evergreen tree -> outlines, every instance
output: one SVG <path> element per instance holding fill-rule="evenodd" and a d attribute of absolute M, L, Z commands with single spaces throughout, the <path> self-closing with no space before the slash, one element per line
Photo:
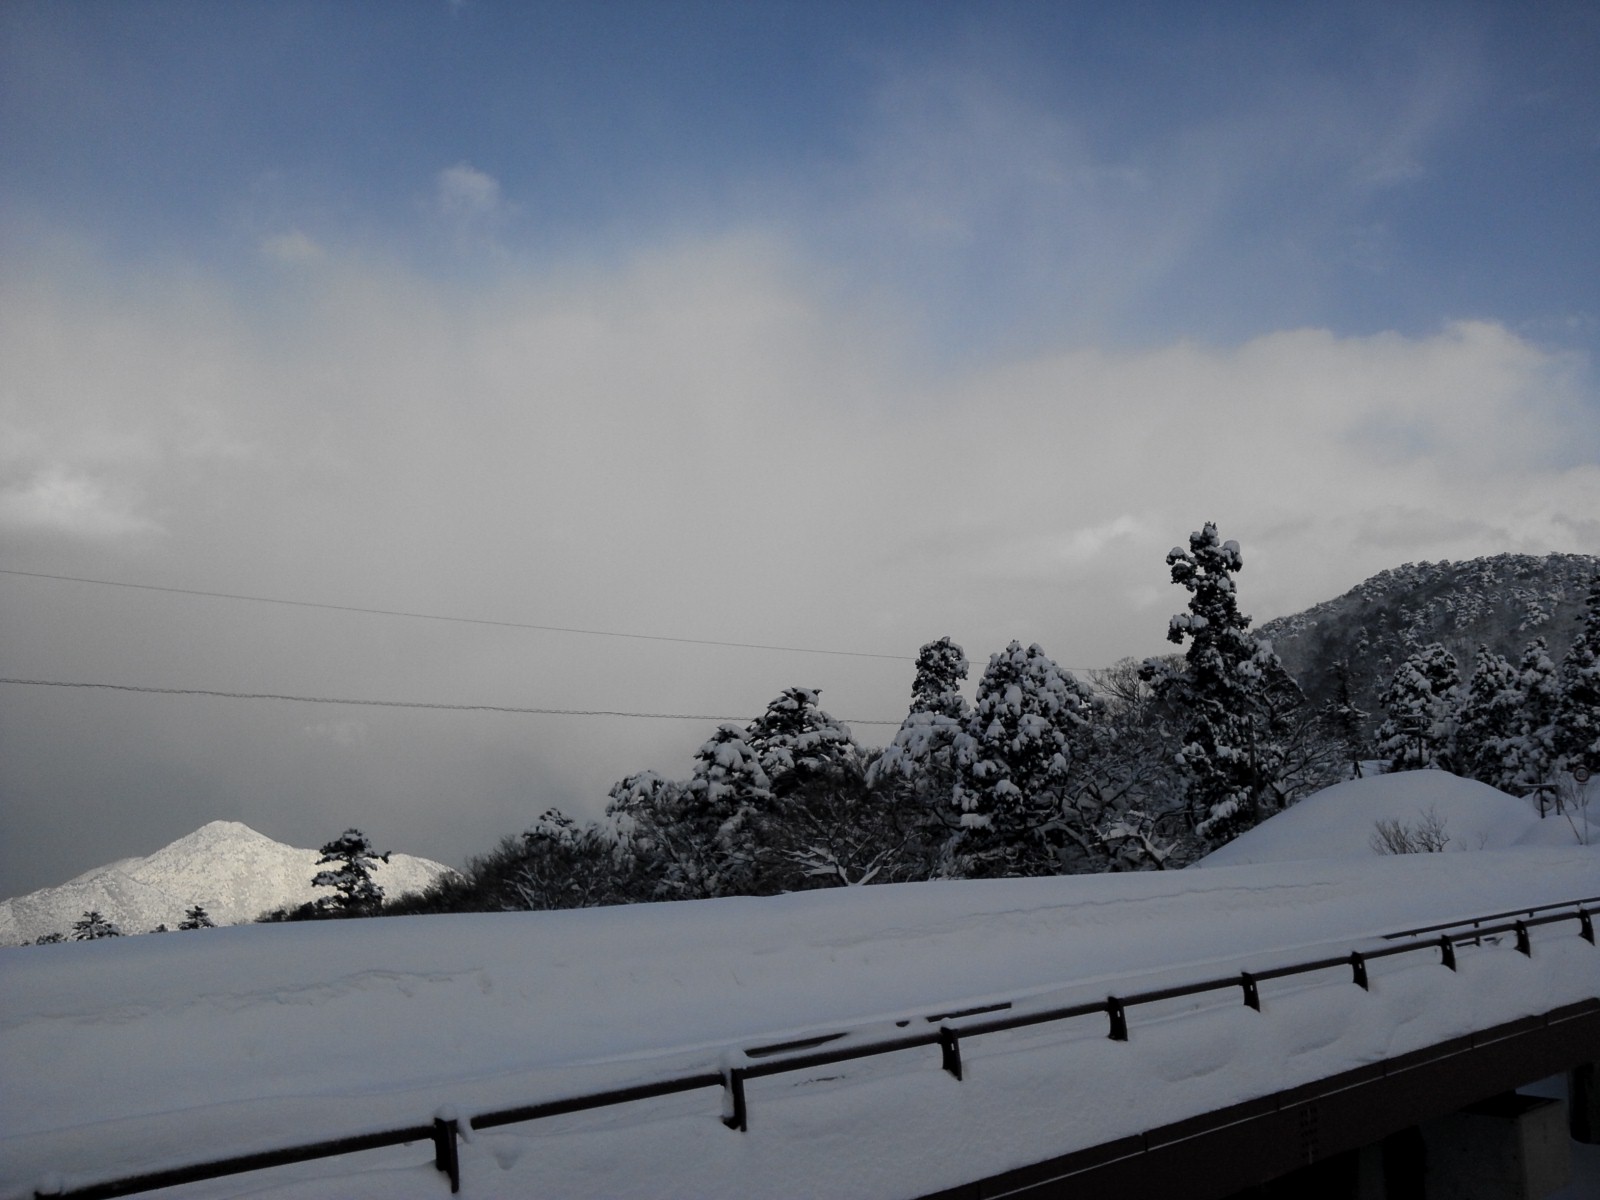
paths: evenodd
<path fill-rule="evenodd" d="M 1233 575 L 1243 568 L 1238 542 L 1220 540 L 1214 523 L 1208 523 L 1190 536 L 1188 552 L 1176 546 L 1167 556 L 1172 581 L 1191 593 L 1188 611 L 1171 618 L 1167 640 L 1177 644 L 1190 641 L 1181 673 L 1157 659 L 1147 663 L 1146 677 L 1159 699 L 1183 712 L 1186 723 L 1179 759 L 1190 778 L 1189 798 L 1197 836 L 1219 845 L 1258 823 L 1264 816 L 1264 802 L 1270 795 L 1281 808 L 1288 800 L 1286 736 L 1303 698 L 1270 646 L 1248 633 L 1250 618 L 1239 611 Z"/>
<path fill-rule="evenodd" d="M 868 786 L 867 760 L 846 726 L 819 707 L 816 689 L 793 687 L 784 690 L 746 730 L 746 739 L 770 782 L 771 800 L 754 811 L 751 823 L 755 876 L 750 885 L 760 894 L 819 886 L 853 885 L 905 877 L 914 832 L 896 788 Z"/>
<path fill-rule="evenodd" d="M 1518 667 L 1518 686 L 1523 698 L 1519 737 L 1513 751 L 1515 764 L 1514 781 L 1519 792 L 1547 782 L 1555 764 L 1556 716 L 1561 697 L 1560 679 L 1544 638 L 1539 637 L 1528 643 Z"/>
<path fill-rule="evenodd" d="M 1086 743 L 1097 705 L 1091 692 L 1052 661 L 1036 644 L 1025 649 L 1015 640 L 1003 651 L 993 655 L 978 685 L 977 698 L 952 746 L 957 773 L 954 796 L 961 828 L 952 846 L 956 871 L 970 878 L 1060 873 L 1071 845 L 1087 851 L 1089 842 L 1082 815 L 1074 810 L 1071 791 L 1077 743 Z"/>
<path fill-rule="evenodd" d="M 1412 654 L 1400 664 L 1381 698 L 1386 717 L 1378 731 L 1378 754 L 1389 762 L 1386 771 L 1393 772 L 1428 768 L 1453 769 L 1454 716 L 1460 671 L 1454 658 L 1440 643 L 1433 643 Z"/>
<path fill-rule="evenodd" d="M 618 824 L 642 875 L 656 900 L 754 894 L 759 874 L 760 828 L 757 815 L 772 802 L 772 784 L 739 724 L 725 723 L 696 751 L 694 772 L 687 782 L 670 781 L 650 771 L 627 777 L 612 788 L 607 812 Z"/>
<path fill-rule="evenodd" d="M 786 688 L 745 731 L 745 740 L 753 750 L 774 796 L 779 798 L 837 770 L 860 753 L 848 728 L 818 706 L 818 690 L 798 687 Z"/>
<path fill-rule="evenodd" d="M 1477 651 L 1473 673 L 1466 686 L 1456 724 L 1456 763 L 1460 774 L 1505 791 L 1515 790 L 1519 764 L 1518 744 L 1521 739 L 1524 701 L 1516 669 L 1502 656 L 1481 645 Z"/>
<path fill-rule="evenodd" d="M 215 928 L 215 924 L 204 907 L 197 904 L 187 910 L 184 919 L 178 924 L 178 929 L 182 931 Z"/>
<path fill-rule="evenodd" d="M 1563 659 L 1560 677 L 1561 695 L 1555 721 L 1555 748 L 1568 770 L 1582 765 L 1592 772 L 1600 772 L 1600 574 L 1590 583 L 1583 629 Z"/>
<path fill-rule="evenodd" d="M 961 647 L 946 636 L 921 647 L 916 663 L 910 712 L 935 714 L 958 720 L 966 715 L 969 706 L 960 692 L 960 683 L 968 677 L 969 664 Z"/>
<path fill-rule="evenodd" d="M 962 649 L 945 636 L 920 648 L 909 710 L 890 745 L 875 758 L 867 775 L 868 785 L 907 788 L 931 816 L 949 809 L 956 780 L 952 757 L 954 740 L 961 730 L 970 708 L 958 689 L 970 667 Z"/>
<path fill-rule="evenodd" d="M 1333 700 L 1325 707 L 1323 719 L 1343 750 L 1352 778 L 1361 778 L 1365 753 L 1363 731 L 1364 723 L 1370 714 L 1356 706 L 1351 694 L 1349 662 L 1342 659 L 1335 667 L 1336 691 Z"/>
<path fill-rule="evenodd" d="M 317 872 L 312 881 L 313 886 L 334 888 L 337 895 L 319 898 L 315 906 L 320 912 L 330 915 L 358 916 L 375 914 L 381 906 L 384 890 L 371 878 L 371 865 L 379 861 L 387 863 L 390 855 L 375 852 L 365 834 L 353 828 L 321 847 L 317 865 L 337 864 L 336 869 Z"/>
<path fill-rule="evenodd" d="M 103 938 L 122 936 L 122 930 L 96 910 L 90 910 L 83 913 L 82 917 L 73 924 L 69 940 L 95 940 Z"/>

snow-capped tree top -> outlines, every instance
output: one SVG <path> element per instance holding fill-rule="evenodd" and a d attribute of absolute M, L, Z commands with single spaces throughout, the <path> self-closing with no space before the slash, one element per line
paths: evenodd
<path fill-rule="evenodd" d="M 919 652 L 912 692 L 910 711 L 914 713 L 924 712 L 939 713 L 952 717 L 961 717 L 968 705 L 959 690 L 961 682 L 968 676 L 969 664 L 961 648 L 947 636 L 923 646 Z"/>
<path fill-rule="evenodd" d="M 849 728 L 820 708 L 817 689 L 790 687 L 770 703 L 765 713 L 750 724 L 744 735 L 771 784 L 777 786 L 785 776 L 798 772 L 802 775 L 823 771 L 858 751 Z"/>
<path fill-rule="evenodd" d="M 1236 629 L 1246 629 L 1250 619 L 1238 612 L 1236 594 L 1232 574 L 1242 569 L 1242 558 L 1237 541 L 1220 542 L 1215 524 L 1207 522 L 1202 530 L 1191 534 L 1189 551 L 1173 548 L 1167 557 L 1172 582 L 1185 588 L 1191 595 L 1188 611 L 1173 617 L 1170 628 L 1173 635 L 1181 631 L 1196 632 L 1213 627 Z M 1181 637 L 1171 635 L 1170 640 L 1181 641 Z"/>
<path fill-rule="evenodd" d="M 687 786 L 690 793 L 711 809 L 719 810 L 771 799 L 771 781 L 754 746 L 747 739 L 745 730 L 736 724 L 723 723 L 697 752 L 693 775 Z"/>
<path fill-rule="evenodd" d="M 1080 722 L 1088 717 L 1099 704 L 1091 690 L 1054 663 L 1036 643 L 1024 648 L 1015 639 L 1002 651 L 992 655 L 979 685 L 978 700 L 972 709 L 978 725 L 984 727 L 999 717 L 1014 722 L 1029 714 L 1042 716 L 1051 721 Z"/>

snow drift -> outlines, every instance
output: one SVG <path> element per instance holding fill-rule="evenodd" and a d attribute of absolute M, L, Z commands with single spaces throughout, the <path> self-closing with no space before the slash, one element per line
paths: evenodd
<path fill-rule="evenodd" d="M 1432 819 L 1448 839 L 1444 852 L 1502 849 L 1523 846 L 1568 846 L 1599 841 L 1582 808 L 1557 814 L 1552 805 L 1542 819 L 1536 801 L 1512 796 L 1481 783 L 1437 770 L 1424 770 L 1356 779 L 1324 790 L 1253 828 L 1201 860 L 1196 866 L 1214 867 L 1314 859 L 1365 859 L 1381 853 L 1371 842 L 1380 821 L 1393 821 L 1410 830 Z M 1600 783 L 1590 783 L 1598 800 Z"/>

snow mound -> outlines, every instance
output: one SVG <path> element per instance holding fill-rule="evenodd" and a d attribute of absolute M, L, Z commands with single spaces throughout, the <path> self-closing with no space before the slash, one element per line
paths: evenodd
<path fill-rule="evenodd" d="M 1447 840 L 1443 852 L 1489 850 L 1528 846 L 1569 846 L 1594 843 L 1581 814 L 1569 816 L 1551 811 L 1542 820 L 1535 800 L 1514 797 L 1482 783 L 1437 770 L 1419 770 L 1352 780 L 1315 793 L 1288 810 L 1278 813 L 1193 865 L 1201 868 L 1302 860 L 1371 858 L 1382 853 L 1372 845 L 1379 821 L 1395 821 L 1409 831 L 1434 820 Z"/>

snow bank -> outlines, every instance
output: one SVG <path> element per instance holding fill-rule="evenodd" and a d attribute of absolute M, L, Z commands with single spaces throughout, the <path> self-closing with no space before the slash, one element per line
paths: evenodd
<path fill-rule="evenodd" d="M 1435 769 L 1361 778 L 1326 789 L 1277 814 L 1201 860 L 1196 866 L 1209 867 L 1316 859 L 1368 859 L 1380 853 L 1370 844 L 1379 821 L 1396 821 L 1409 829 L 1434 816 L 1449 839 L 1445 852 L 1532 846 L 1572 846 L 1582 841 L 1600 841 L 1591 835 L 1581 813 L 1569 817 L 1551 812 L 1542 820 L 1535 800 L 1510 796 L 1486 785 Z"/>

